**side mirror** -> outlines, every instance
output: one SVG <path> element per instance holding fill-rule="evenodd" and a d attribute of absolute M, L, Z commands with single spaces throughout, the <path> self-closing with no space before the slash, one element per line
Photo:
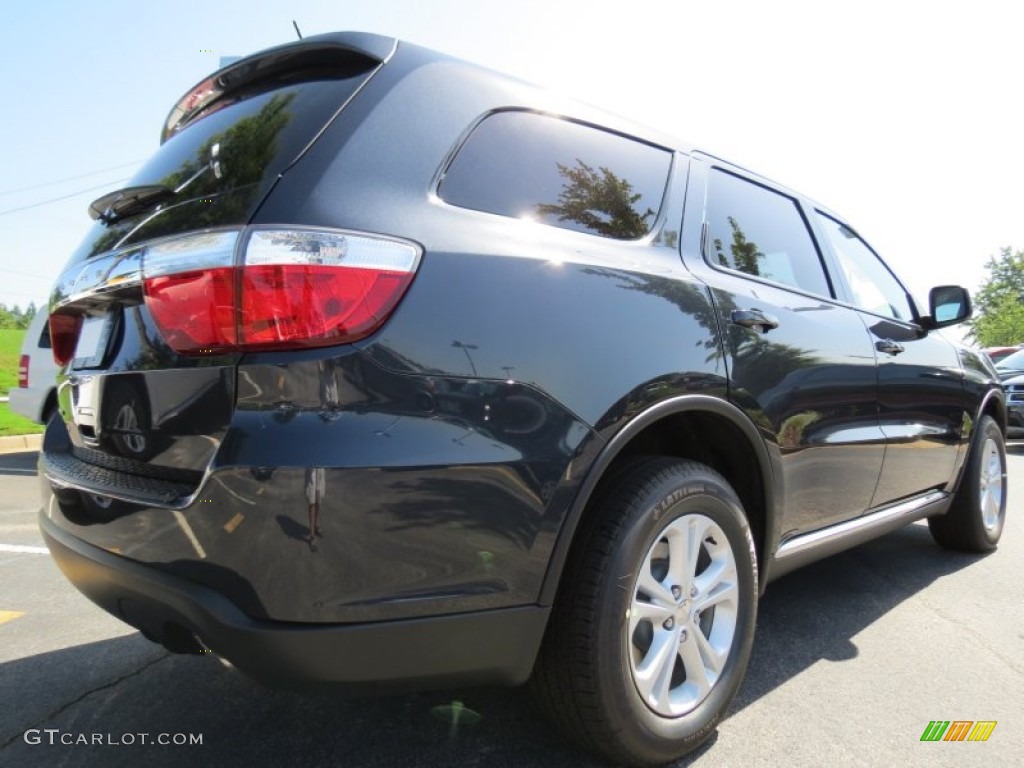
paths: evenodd
<path fill-rule="evenodd" d="M 929 293 L 929 316 L 921 319 L 924 327 L 929 330 L 953 325 L 962 322 L 970 317 L 972 312 L 971 300 L 967 290 L 959 286 L 939 286 L 931 289 Z"/>

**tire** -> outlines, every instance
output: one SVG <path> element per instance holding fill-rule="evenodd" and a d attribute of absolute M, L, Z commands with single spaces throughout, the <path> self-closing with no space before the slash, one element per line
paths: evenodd
<path fill-rule="evenodd" d="M 942 546 L 954 550 L 979 553 L 995 550 L 1001 535 L 1005 520 L 1007 493 L 1007 466 L 1004 437 L 996 421 L 986 414 L 978 422 L 961 482 L 950 508 L 945 514 L 928 518 L 929 529 L 935 541 Z"/>
<path fill-rule="evenodd" d="M 743 680 L 753 639 L 758 591 L 756 555 L 750 529 L 738 497 L 722 476 L 702 464 L 667 458 L 645 458 L 629 462 L 598 488 L 573 546 L 531 684 L 543 708 L 568 735 L 586 749 L 613 762 L 639 766 L 662 765 L 696 749 L 712 734 Z M 688 573 L 694 549 L 698 552 L 695 578 Z"/>

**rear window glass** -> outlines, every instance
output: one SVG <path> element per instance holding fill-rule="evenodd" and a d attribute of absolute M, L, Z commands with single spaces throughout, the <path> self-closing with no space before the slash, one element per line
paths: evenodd
<path fill-rule="evenodd" d="M 650 232 L 661 206 L 672 158 L 669 151 L 593 127 L 545 115 L 516 111 L 494 113 L 477 126 L 450 164 L 439 187 L 439 196 L 452 205 L 517 218 L 531 220 L 567 229 L 622 240 L 639 239 Z"/>
<path fill-rule="evenodd" d="M 131 181 L 131 186 L 157 184 L 177 189 L 183 187 L 181 194 L 184 199 L 194 199 L 273 179 L 294 161 L 367 76 L 365 72 L 353 76 L 330 78 L 320 71 L 313 80 L 285 83 L 263 84 L 233 93 L 210 106 L 204 115 L 167 140 Z"/>
<path fill-rule="evenodd" d="M 275 180 L 296 160 L 373 71 L 373 61 L 353 54 L 350 66 L 337 65 L 331 73 L 321 66 L 280 74 L 271 80 L 249 83 L 228 92 L 206 106 L 166 140 L 126 186 L 161 185 L 179 193 L 160 215 L 145 219 L 145 226 L 139 226 L 139 217 L 129 217 L 108 226 L 97 222 L 72 258 L 71 264 L 126 243 L 125 238 L 146 239 L 209 227 L 236 225 L 247 221 Z M 179 205 L 187 201 L 200 201 L 193 205 Z"/>

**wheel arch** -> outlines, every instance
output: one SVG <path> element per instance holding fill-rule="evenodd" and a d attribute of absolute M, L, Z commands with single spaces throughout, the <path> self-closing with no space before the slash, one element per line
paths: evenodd
<path fill-rule="evenodd" d="M 979 422 L 982 416 L 988 415 L 995 419 L 1005 437 L 1007 426 L 1007 411 L 1004 399 L 1001 391 L 994 388 L 988 391 L 982 400 L 977 412 L 975 419 L 975 423 Z"/>
<path fill-rule="evenodd" d="M 974 440 L 974 433 L 977 425 L 985 415 L 990 416 L 995 420 L 1005 440 L 1007 431 L 1008 413 L 1001 389 L 990 388 L 981 399 L 970 423 L 970 429 L 966 439 L 966 444 L 958 456 L 956 470 L 953 478 L 947 488 L 950 493 L 954 494 L 958 492 L 966 472 Z"/>
<path fill-rule="evenodd" d="M 778 461 L 774 459 L 757 428 L 740 409 L 722 399 L 705 395 L 685 395 L 659 402 L 636 416 L 618 430 L 593 462 L 562 524 L 540 592 L 540 603 L 547 606 L 554 602 L 565 566 L 573 547 L 577 531 L 602 480 L 608 477 L 622 461 L 638 455 L 674 456 L 703 463 L 722 474 L 739 496 L 750 524 L 757 551 L 760 591 L 764 588 L 765 557 L 771 553 L 778 538 L 777 519 L 781 489 Z"/>

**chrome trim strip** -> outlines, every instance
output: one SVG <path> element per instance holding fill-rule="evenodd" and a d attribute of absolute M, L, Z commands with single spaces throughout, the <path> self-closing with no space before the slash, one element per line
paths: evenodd
<path fill-rule="evenodd" d="M 88 260 L 83 264 L 72 267 L 59 276 L 51 294 L 50 307 L 53 312 L 62 307 L 92 297 L 141 284 L 141 263 L 142 249 L 134 249 L 126 252 L 116 252 Z"/>
<path fill-rule="evenodd" d="M 842 523 L 795 537 L 784 542 L 777 551 L 775 559 L 781 561 L 817 548 L 869 530 L 873 528 L 892 524 L 904 517 L 907 524 L 918 518 L 921 510 L 929 505 L 947 498 L 947 494 L 941 491 L 932 491 L 921 496 Z"/>
<path fill-rule="evenodd" d="M 211 235 L 235 233 L 239 238 L 244 230 L 243 226 L 233 226 L 202 229 L 157 238 L 100 254 L 68 268 L 57 278 L 50 297 L 50 312 L 69 305 L 81 303 L 87 305 L 107 294 L 138 287 L 142 284 L 142 260 L 147 250 L 202 235 Z"/>

